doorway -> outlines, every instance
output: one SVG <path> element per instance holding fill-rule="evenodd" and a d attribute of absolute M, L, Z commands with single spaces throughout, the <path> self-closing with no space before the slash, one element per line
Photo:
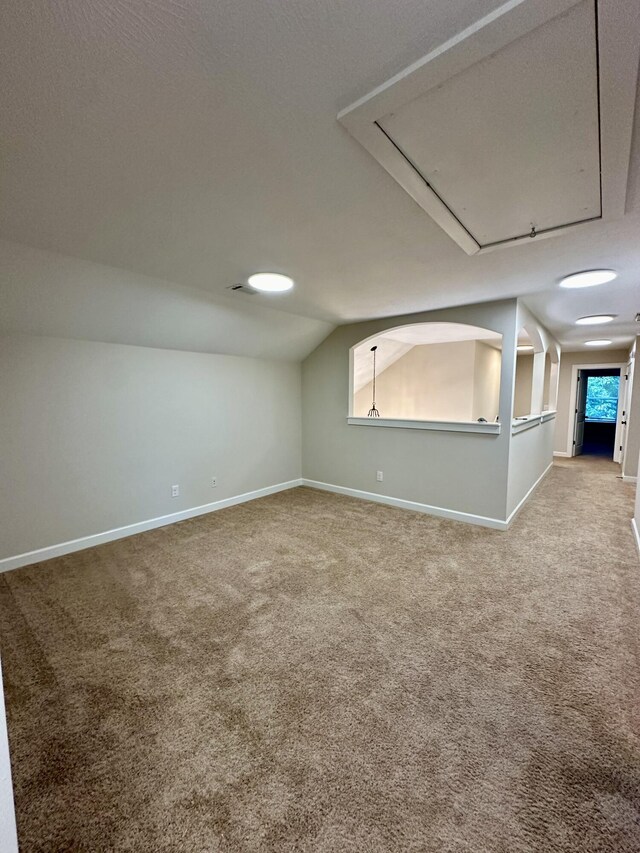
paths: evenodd
<path fill-rule="evenodd" d="M 606 368 L 581 368 L 577 369 L 575 417 L 573 448 L 573 455 L 597 456 L 618 461 L 620 457 L 619 439 L 620 421 L 619 415 L 621 371 L 620 366 Z"/>

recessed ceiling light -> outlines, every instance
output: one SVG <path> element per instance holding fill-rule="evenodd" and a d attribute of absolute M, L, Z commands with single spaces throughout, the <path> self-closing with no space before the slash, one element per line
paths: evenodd
<path fill-rule="evenodd" d="M 615 317 L 615 315 L 593 315 L 580 318 L 575 321 L 577 325 L 595 325 L 607 323 L 612 321 Z"/>
<path fill-rule="evenodd" d="M 560 282 L 560 286 L 564 288 L 580 288 L 598 285 L 611 281 L 617 277 L 617 273 L 609 269 L 598 269 L 584 271 L 572 274 L 563 278 Z"/>
<path fill-rule="evenodd" d="M 534 347 L 531 345 L 518 345 L 517 347 L 517 351 L 519 352 L 526 351 L 533 351 Z"/>
<path fill-rule="evenodd" d="M 251 287 L 264 292 L 283 292 L 292 289 L 294 283 L 292 279 L 288 276 L 276 273 L 256 273 L 248 277 L 248 282 Z"/>
<path fill-rule="evenodd" d="M 585 344 L 587 346 L 592 346 L 596 347 L 609 345 L 613 341 L 606 339 L 596 340 L 586 341 Z"/>

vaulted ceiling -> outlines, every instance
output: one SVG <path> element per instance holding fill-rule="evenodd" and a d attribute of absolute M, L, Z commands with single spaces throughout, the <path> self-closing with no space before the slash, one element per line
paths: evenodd
<path fill-rule="evenodd" d="M 564 344 L 577 348 L 587 335 L 571 325 L 578 315 L 607 312 L 620 315 L 606 330 L 616 343 L 629 341 L 637 328 L 632 319 L 640 307 L 640 128 L 635 127 L 625 216 L 613 222 L 595 221 L 572 233 L 469 257 L 336 121 L 339 111 L 502 4 L 497 0 L 352 0 L 111 0 L 22 0 L 4 5 L 0 17 L 0 137 L 1 153 L 0 234 L 8 240 L 157 278 L 159 292 L 166 293 L 167 282 L 202 293 L 202 298 L 227 307 L 233 298 L 239 314 L 247 312 L 266 325 L 277 323 L 272 310 L 309 318 L 307 350 L 333 324 L 521 294 Z M 226 288 L 257 270 L 284 271 L 297 281 L 293 293 L 273 297 L 230 297 Z M 557 279 L 570 272 L 591 267 L 614 267 L 620 275 L 614 283 L 590 291 L 558 292 Z M 638 18 L 629 3 L 631 26 Z M 255 322 L 244 331 L 255 336 Z"/>

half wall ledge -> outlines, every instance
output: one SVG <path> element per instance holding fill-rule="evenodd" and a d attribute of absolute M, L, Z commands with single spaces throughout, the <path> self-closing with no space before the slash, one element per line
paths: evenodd
<path fill-rule="evenodd" d="M 514 419 L 512 422 L 512 435 L 517 434 L 528 429 L 549 421 L 555 419 L 556 415 L 556 411 L 548 411 L 543 413 L 534 415 L 529 415 Z"/>
<path fill-rule="evenodd" d="M 463 422 L 429 421 L 383 418 L 355 417 L 348 417 L 347 422 L 351 425 L 374 427 L 431 430 L 452 432 L 475 433 L 494 435 L 499 435 L 501 431 L 501 423 L 477 422 Z"/>

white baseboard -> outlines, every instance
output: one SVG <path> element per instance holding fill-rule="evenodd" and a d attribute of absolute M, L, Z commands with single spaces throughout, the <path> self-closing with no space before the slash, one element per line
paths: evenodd
<path fill-rule="evenodd" d="M 530 488 L 514 509 L 509 515 L 507 519 L 507 526 L 511 525 L 516 516 L 534 491 L 544 478 L 553 466 L 553 462 L 551 462 L 540 476 Z"/>
<path fill-rule="evenodd" d="M 551 463 L 522 499 L 506 520 L 483 516 L 360 490 L 303 478 L 289 481 L 199 506 L 69 541 L 6 558 L 0 560 L 0 572 L 8 571 L 39 562 L 168 525 L 303 485 L 327 491 L 445 518 L 499 530 L 506 530 L 528 498 L 550 469 Z"/>
<path fill-rule="evenodd" d="M 634 535 L 636 547 L 640 557 L 640 533 L 637 522 L 636 522 L 635 518 L 632 518 L 631 521 L 632 530 Z"/>
<path fill-rule="evenodd" d="M 554 451 L 552 456 L 571 458 L 571 454 L 567 452 L 561 451 Z"/>
<path fill-rule="evenodd" d="M 638 479 L 638 476 L 622 475 L 622 480 L 629 483 L 633 484 L 637 483 Z"/>
<path fill-rule="evenodd" d="M 318 489 L 406 509 L 440 517 L 504 531 L 508 529 L 517 514 L 551 468 L 553 463 L 550 464 L 531 487 L 506 520 L 478 515 L 389 496 L 303 478 L 302 485 Z"/>
<path fill-rule="evenodd" d="M 410 510 L 449 519 L 500 530 L 506 530 L 508 526 L 507 521 L 453 510 L 408 500 L 346 487 L 303 478 L 302 485 L 330 492 Z"/>
<path fill-rule="evenodd" d="M 160 527 L 243 503 L 302 485 L 302 479 L 297 479 L 256 490 L 207 504 L 159 517 L 58 544 L 0 560 L 0 572 L 8 571 L 38 562 L 50 559 Z"/>

